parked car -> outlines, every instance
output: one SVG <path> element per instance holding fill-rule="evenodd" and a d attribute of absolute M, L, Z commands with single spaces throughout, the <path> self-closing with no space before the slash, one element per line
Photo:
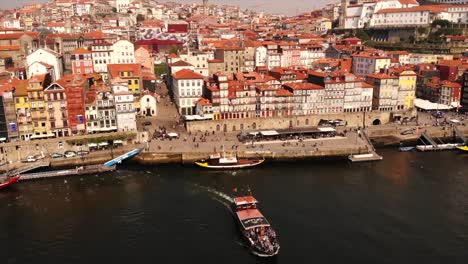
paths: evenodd
<path fill-rule="evenodd" d="M 36 158 L 35 157 L 31 155 L 32 156 L 28 156 L 26 161 L 29 162 L 35 162 L 36 160 Z"/>
<path fill-rule="evenodd" d="M 145 126 L 151 126 L 152 125 L 151 121 L 144 121 L 143 124 Z"/>
<path fill-rule="evenodd" d="M 77 151 L 77 155 L 82 156 L 90 154 L 89 153 L 89 151 L 81 150 L 79 151 Z"/>
<path fill-rule="evenodd" d="M 67 158 L 75 157 L 76 155 L 76 153 L 72 151 L 69 151 L 65 152 L 64 156 Z"/>
<path fill-rule="evenodd" d="M 62 158 L 65 156 L 63 154 L 57 153 L 53 153 L 51 157 L 55 159 L 56 158 Z"/>

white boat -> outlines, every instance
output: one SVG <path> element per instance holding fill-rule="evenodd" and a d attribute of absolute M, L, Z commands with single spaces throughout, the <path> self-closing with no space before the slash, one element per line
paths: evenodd
<path fill-rule="evenodd" d="M 235 156 L 225 156 L 223 153 L 222 157 L 219 153 L 217 154 L 210 155 L 209 159 L 205 159 L 195 162 L 195 164 L 201 167 L 213 169 L 238 169 L 251 167 L 256 166 L 264 162 L 264 159 L 239 159 Z"/>

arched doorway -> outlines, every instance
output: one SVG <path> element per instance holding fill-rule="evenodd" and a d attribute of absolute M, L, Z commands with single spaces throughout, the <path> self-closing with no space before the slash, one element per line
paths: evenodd
<path fill-rule="evenodd" d="M 216 131 L 220 131 L 220 125 L 218 123 L 216 126 Z"/>
<path fill-rule="evenodd" d="M 224 124 L 223 129 L 224 132 L 227 132 L 227 124 Z"/>
<path fill-rule="evenodd" d="M 256 129 L 256 124 L 255 121 L 252 125 L 252 129 Z"/>
<path fill-rule="evenodd" d="M 372 124 L 375 125 L 381 125 L 381 120 L 379 119 L 375 119 Z"/>

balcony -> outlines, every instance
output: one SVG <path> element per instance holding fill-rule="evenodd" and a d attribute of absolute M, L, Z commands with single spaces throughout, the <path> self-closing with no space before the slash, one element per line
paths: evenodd
<path fill-rule="evenodd" d="M 32 119 L 34 121 L 46 121 L 47 119 L 47 117 L 45 116 L 38 116 L 40 117 L 36 116 L 33 116 Z"/>

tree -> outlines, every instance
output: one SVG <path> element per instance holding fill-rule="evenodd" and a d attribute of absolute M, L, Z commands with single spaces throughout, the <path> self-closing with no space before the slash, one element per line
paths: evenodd
<path fill-rule="evenodd" d="M 432 22 L 432 27 L 438 27 L 436 26 L 445 27 L 449 27 L 450 25 L 450 21 L 442 19 L 437 19 Z"/>
<path fill-rule="evenodd" d="M 113 13 L 117 13 L 117 8 L 115 7 L 113 7 L 112 10 Z"/>
<path fill-rule="evenodd" d="M 141 22 L 145 20 L 145 16 L 141 14 L 138 14 L 136 18 L 137 22 Z"/>
<path fill-rule="evenodd" d="M 178 49 L 177 46 L 173 46 L 175 45 L 171 46 L 169 50 L 170 54 L 177 54 L 178 53 Z"/>

